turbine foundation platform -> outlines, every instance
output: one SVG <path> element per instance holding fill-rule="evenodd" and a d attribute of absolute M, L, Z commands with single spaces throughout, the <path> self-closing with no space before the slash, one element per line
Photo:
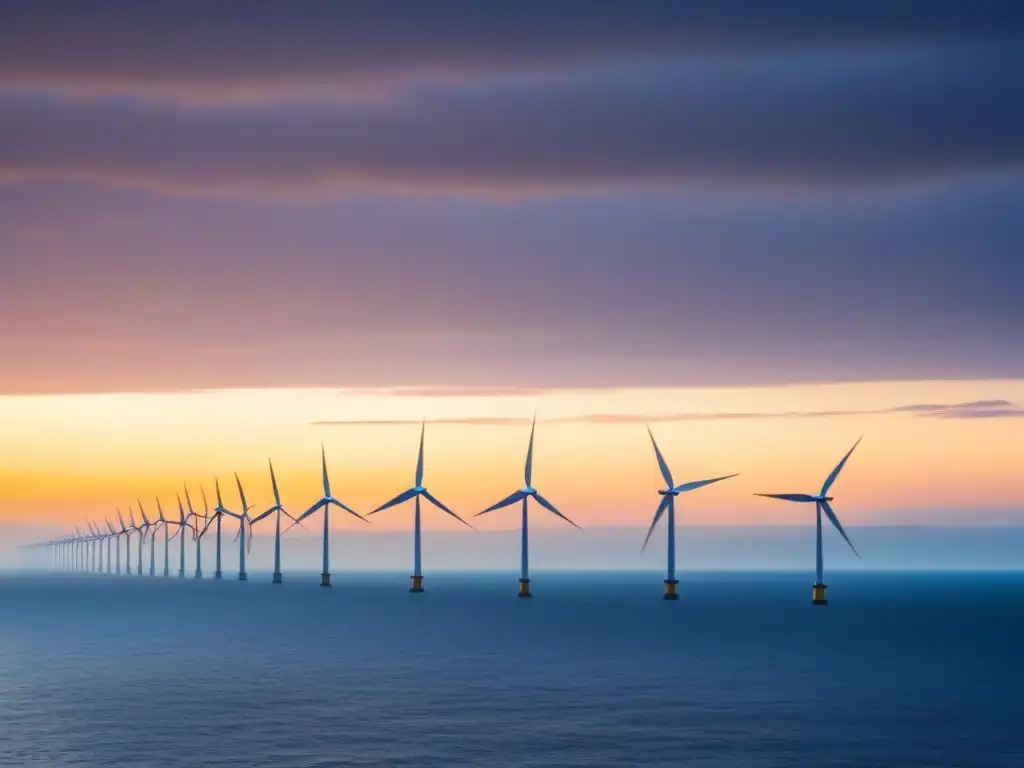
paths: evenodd
<path fill-rule="evenodd" d="M 201 570 L 197 570 L 195 573 L 194 578 L 197 579 L 202 579 L 203 575 Z"/>
<path fill-rule="evenodd" d="M 518 598 L 532 598 L 532 594 L 530 588 L 530 579 L 522 579 L 522 577 L 519 581 L 519 589 Z"/>
<path fill-rule="evenodd" d="M 668 600 L 678 600 L 677 588 L 678 580 L 674 579 L 668 579 L 664 580 L 665 588 L 663 599 Z"/>
<path fill-rule="evenodd" d="M 412 575 L 411 580 L 410 592 L 415 593 L 421 593 L 424 591 L 423 586 L 423 575 Z"/>
<path fill-rule="evenodd" d="M 272 583 L 279 584 L 283 583 L 282 574 L 279 572 L 274 572 L 272 578 Z"/>
<path fill-rule="evenodd" d="M 322 573 L 322 578 L 320 586 L 323 587 L 331 587 L 331 575 L 328 573 Z"/>
<path fill-rule="evenodd" d="M 238 575 L 238 580 L 241 581 L 246 581 L 248 580 L 247 575 L 248 574 L 244 572 L 240 572 Z"/>
<path fill-rule="evenodd" d="M 828 604 L 826 593 L 827 585 L 823 584 L 815 584 L 812 588 L 812 605 L 821 605 L 823 606 Z"/>
<path fill-rule="evenodd" d="M 219 580 L 223 579 L 222 578 L 222 572 L 220 571 L 216 571 L 214 575 L 214 579 Z"/>

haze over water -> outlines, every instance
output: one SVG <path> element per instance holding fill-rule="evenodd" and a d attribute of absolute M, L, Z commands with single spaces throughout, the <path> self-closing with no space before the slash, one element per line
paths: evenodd
<path fill-rule="evenodd" d="M 680 603 L 665 603 L 651 574 L 536 574 L 533 601 L 516 600 L 513 574 L 430 575 L 426 595 L 409 595 L 406 574 L 345 575 L 332 590 L 319 589 L 313 576 L 296 577 L 275 588 L 264 573 L 247 583 L 114 577 L 0 577 L 0 723 L 0 766 L 248 767 L 359 766 L 677 766 L 763 768 L 779 766 L 901 766 L 1017 768 L 1024 759 L 1015 681 L 1024 679 L 1019 643 L 1024 633 L 1024 577 L 1018 574 L 841 574 L 832 579 L 828 608 L 811 608 L 806 574 L 694 574 L 683 579 Z"/>

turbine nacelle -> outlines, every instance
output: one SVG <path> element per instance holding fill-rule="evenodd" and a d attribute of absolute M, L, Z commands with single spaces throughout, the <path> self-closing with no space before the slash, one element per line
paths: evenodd
<path fill-rule="evenodd" d="M 521 489 L 520 488 L 520 493 L 529 496 L 536 496 L 539 491 L 531 486 L 527 486 Z"/>

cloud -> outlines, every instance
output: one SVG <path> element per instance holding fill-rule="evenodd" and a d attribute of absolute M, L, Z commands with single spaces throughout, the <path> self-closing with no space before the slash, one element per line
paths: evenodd
<path fill-rule="evenodd" d="M 71 179 L 189 194 L 258 196 L 329 195 L 377 190 L 404 194 L 531 195 L 615 189 L 710 186 L 787 188 L 891 184 L 1019 167 L 1024 161 L 1024 76 L 1024 54 L 1002 47 L 996 50 L 912 51 L 861 57 L 810 53 L 799 56 L 638 65 L 534 80 L 509 77 L 465 87 L 417 89 L 387 102 L 241 105 L 196 108 L 112 99 L 78 102 L 23 91 L 0 95 L 0 180 Z"/>
<path fill-rule="evenodd" d="M 948 404 L 914 404 L 882 409 L 860 409 L 775 412 L 696 412 L 667 414 L 597 413 L 537 419 L 547 423 L 580 423 L 609 425 L 622 424 L 647 424 L 698 421 L 781 419 L 805 419 L 839 417 L 909 414 L 925 417 L 957 419 L 992 418 L 1013 418 L 1024 417 L 1024 409 L 1006 400 L 981 400 L 971 402 Z M 485 426 L 530 424 L 531 419 L 526 417 L 444 417 L 427 420 L 430 424 L 457 425 L 481 425 Z M 312 422 L 312 426 L 396 426 L 419 425 L 419 420 L 328 420 Z"/>
<path fill-rule="evenodd" d="M 505 2 L 498 0 L 434 0 L 428 11 L 416 0 L 335 3 L 248 1 L 243 11 L 226 2 L 129 3 L 99 0 L 87 3 L 38 0 L 4 8 L 4 23 L 0 28 L 0 83 L 86 92 L 172 93 L 193 97 L 232 95 L 251 98 L 266 92 L 355 89 L 396 81 L 471 77 L 495 72 L 553 70 L 611 60 L 712 54 L 860 48 L 872 55 L 880 49 L 910 45 L 977 44 L 1019 41 L 1024 35 L 1024 14 L 1013 0 L 942 1 L 868 0 L 817 3 L 804 0 L 692 0 L 682 3 L 581 0 Z"/>

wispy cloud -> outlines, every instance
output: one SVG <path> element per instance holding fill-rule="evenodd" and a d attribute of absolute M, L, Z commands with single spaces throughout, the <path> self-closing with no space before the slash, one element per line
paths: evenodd
<path fill-rule="evenodd" d="M 548 423 L 630 424 L 664 423 L 695 421 L 778 419 L 806 419 L 836 417 L 894 415 L 900 414 L 949 419 L 991 419 L 1024 417 L 1024 409 L 1007 400 L 980 400 L 953 404 L 911 404 L 882 409 L 862 409 L 767 412 L 696 412 L 665 414 L 609 413 L 596 413 L 540 419 Z M 432 424 L 465 425 L 521 425 L 531 422 L 530 417 L 444 417 L 427 420 Z M 325 420 L 313 422 L 312 426 L 395 426 L 420 424 L 420 420 L 354 420 Z"/>

